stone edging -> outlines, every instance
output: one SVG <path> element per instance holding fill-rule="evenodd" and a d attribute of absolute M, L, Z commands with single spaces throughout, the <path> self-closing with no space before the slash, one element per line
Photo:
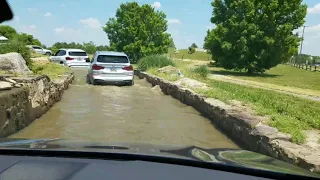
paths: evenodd
<path fill-rule="evenodd" d="M 314 172 L 320 173 L 320 152 L 316 150 L 300 145 L 295 144 L 291 142 L 291 136 L 280 132 L 275 128 L 266 125 L 261 123 L 261 117 L 259 117 L 235 108 L 216 99 L 204 97 L 187 88 L 185 88 L 158 77 L 142 72 L 135 70 L 135 75 L 139 76 L 140 79 L 146 78 L 146 80 L 154 86 L 158 85 L 164 94 L 170 95 L 185 104 L 192 106 L 208 118 L 220 129 L 241 146 L 245 149 L 263 154 L 296 165 Z"/>
<path fill-rule="evenodd" d="M 63 93 L 73 81 L 74 77 L 74 73 L 69 73 L 62 76 L 57 79 L 51 81 L 48 76 L 44 75 L 38 76 L 16 77 L 11 77 L 11 79 L 20 84 L 24 86 L 20 88 L 14 88 L 10 90 L 0 92 L 0 137 L 6 137 L 11 135 L 26 127 L 30 124 L 36 119 L 40 117 L 48 111 L 53 105 L 55 103 L 61 100 Z"/>

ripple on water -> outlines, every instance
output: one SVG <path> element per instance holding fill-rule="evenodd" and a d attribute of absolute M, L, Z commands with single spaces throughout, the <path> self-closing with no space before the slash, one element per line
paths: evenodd
<path fill-rule="evenodd" d="M 151 85 L 144 80 L 135 79 L 135 86 L 96 86 L 85 84 L 85 77 L 86 71 L 80 70 L 75 70 L 76 80 L 64 94 L 62 100 L 58 103 L 39 119 L 34 122 L 22 131 L 12 136 L 16 138 L 59 138 L 77 140 L 84 140 L 104 142 L 118 142 L 145 143 L 165 145 L 193 145 L 205 148 L 238 148 L 233 142 L 214 128 L 209 120 L 203 117 L 193 108 L 185 105 L 167 95 L 153 91 Z"/>

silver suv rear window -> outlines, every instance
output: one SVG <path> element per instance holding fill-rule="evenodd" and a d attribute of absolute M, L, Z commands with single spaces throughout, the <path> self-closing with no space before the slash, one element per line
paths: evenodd
<path fill-rule="evenodd" d="M 87 56 L 86 52 L 69 52 L 69 55 L 72 56 Z"/>
<path fill-rule="evenodd" d="M 125 56 L 117 56 L 103 55 L 99 55 L 97 58 L 97 62 L 104 63 L 129 63 L 129 61 L 127 57 Z"/>

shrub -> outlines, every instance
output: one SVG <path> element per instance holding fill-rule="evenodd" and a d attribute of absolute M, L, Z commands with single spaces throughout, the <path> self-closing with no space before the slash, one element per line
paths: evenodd
<path fill-rule="evenodd" d="M 196 67 L 192 69 L 192 72 L 196 74 L 198 76 L 202 78 L 207 78 L 208 74 L 209 76 L 210 71 L 206 65 L 203 65 Z"/>
<path fill-rule="evenodd" d="M 4 54 L 12 52 L 15 52 L 20 53 L 25 60 L 26 62 L 26 64 L 30 69 L 31 67 L 32 62 L 31 57 L 31 53 L 30 49 L 23 44 L 22 44 L 18 42 L 14 41 L 6 44 L 0 44 L 0 54 Z"/>
<path fill-rule="evenodd" d="M 140 60 L 138 63 L 138 69 L 144 71 L 145 71 L 151 68 L 160 68 L 171 65 L 172 66 L 174 66 L 174 64 L 173 60 L 168 57 L 164 55 L 151 55 L 146 57 L 145 57 L 141 59 Z"/>
<path fill-rule="evenodd" d="M 195 53 L 195 48 L 193 47 L 189 47 L 188 49 L 188 53 L 191 54 Z"/>

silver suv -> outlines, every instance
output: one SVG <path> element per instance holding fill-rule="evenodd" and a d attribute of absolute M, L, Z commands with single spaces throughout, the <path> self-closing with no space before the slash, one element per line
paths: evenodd
<path fill-rule="evenodd" d="M 128 56 L 124 53 L 117 52 L 103 51 L 97 51 L 94 56 L 92 60 L 90 66 L 87 76 L 87 82 L 94 85 L 105 82 L 122 83 L 132 86 L 134 83 L 134 73 L 133 68 L 130 63 Z"/>

